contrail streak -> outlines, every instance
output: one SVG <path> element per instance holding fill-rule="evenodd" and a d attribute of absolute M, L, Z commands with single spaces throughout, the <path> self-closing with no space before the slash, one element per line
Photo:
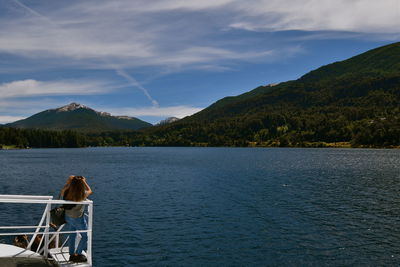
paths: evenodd
<path fill-rule="evenodd" d="M 27 11 L 35 16 L 40 17 L 40 18 L 45 20 L 50 23 L 53 24 L 53 22 L 45 16 L 44 16 L 36 11 L 23 4 L 17 0 L 14 0 L 12 1 L 20 7 Z"/>
<path fill-rule="evenodd" d="M 131 85 L 141 90 L 151 102 L 153 106 L 158 107 L 159 105 L 157 101 L 148 93 L 147 89 L 142 86 L 137 80 L 122 69 L 117 67 L 113 67 L 117 74 L 122 77 L 129 81 Z"/>
<path fill-rule="evenodd" d="M 141 90 L 144 94 L 147 97 L 154 107 L 159 107 L 159 103 L 149 94 L 148 90 L 141 85 L 132 75 L 130 75 L 124 70 L 111 64 L 111 68 L 120 76 L 124 78 L 133 86 Z M 17 0 L 13 0 L 13 2 L 17 4 L 19 6 L 33 15 L 38 17 L 46 21 L 50 24 L 54 25 L 55 23 L 51 20 L 45 16 L 37 12 L 31 8 L 23 4 Z"/>

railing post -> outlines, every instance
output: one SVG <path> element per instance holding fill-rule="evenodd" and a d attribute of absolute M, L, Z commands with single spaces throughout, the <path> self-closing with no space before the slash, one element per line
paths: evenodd
<path fill-rule="evenodd" d="M 37 229 L 36 227 L 35 233 L 32 237 L 28 245 L 27 249 L 31 249 L 32 244 L 33 244 L 36 237 L 40 230 L 41 225 L 42 226 L 47 215 L 47 211 L 46 208 L 39 223 Z M 52 200 L 54 198 L 51 196 L 47 196 L 49 197 L 43 196 L 39 198 L 41 198 L 48 200 Z M 24 196 L 19 196 L 11 195 L 14 197 L 21 197 L 21 198 L 25 197 L 24 199 L 26 199 L 26 197 Z M 0 195 L 0 199 L 3 198 L 5 198 L 6 195 Z M 40 197 L 36 197 L 38 198 Z M 47 209 L 47 206 L 46 207 Z"/>
<path fill-rule="evenodd" d="M 92 240 L 93 222 L 93 202 L 90 202 L 88 206 L 88 230 L 89 230 L 87 234 L 88 234 L 87 253 L 88 264 L 91 265 L 92 265 Z"/>
<path fill-rule="evenodd" d="M 55 243 L 55 248 L 59 248 L 59 233 L 57 233 L 55 239 L 56 245 Z"/>
<path fill-rule="evenodd" d="M 44 255 L 47 259 L 48 256 L 49 236 L 48 232 L 49 234 L 50 221 L 50 217 L 51 203 L 48 203 L 46 206 L 46 224 L 45 233 L 43 237 L 41 238 L 45 238 L 44 247 Z"/>

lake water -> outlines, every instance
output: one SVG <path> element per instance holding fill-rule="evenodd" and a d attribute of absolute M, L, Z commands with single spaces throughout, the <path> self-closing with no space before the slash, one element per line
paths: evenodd
<path fill-rule="evenodd" d="M 349 265 L 400 265 L 400 150 L 334 149 L 293 149 L 277 148 L 265 149 L 243 148 L 89 148 L 85 149 L 45 149 L 0 151 L 0 194 L 16 194 L 57 195 L 69 174 L 84 175 L 95 193 L 90 197 L 94 202 L 94 266 L 273 266 L 288 265 L 292 266 Z M 19 225 L 39 222 L 42 210 L 10 208 L 10 204 L 0 204 L 0 225 L 13 223 Z"/>

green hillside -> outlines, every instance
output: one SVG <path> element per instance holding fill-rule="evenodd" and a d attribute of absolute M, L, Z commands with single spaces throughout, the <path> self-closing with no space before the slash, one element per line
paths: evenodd
<path fill-rule="evenodd" d="M 300 80 L 305 82 L 308 81 L 317 81 L 341 78 L 350 74 L 354 74 L 379 76 L 382 74 L 387 74 L 391 73 L 395 74 L 400 72 L 400 47 L 399 43 L 395 43 L 389 45 L 371 50 L 367 52 L 344 61 L 331 64 L 322 67 L 316 70 L 310 72 L 302 77 Z"/>
<path fill-rule="evenodd" d="M 85 132 L 95 132 L 115 130 L 135 130 L 152 126 L 151 124 L 132 117 L 116 117 L 106 113 L 99 112 L 79 104 L 71 103 L 71 104 L 60 108 L 47 110 L 36 114 L 26 119 L 4 125 L 7 127 L 44 129 L 63 130 L 73 130 Z"/>
<path fill-rule="evenodd" d="M 307 146 L 324 145 L 328 143 L 347 143 L 354 146 L 383 147 L 400 146 L 400 42 L 374 49 L 344 61 L 327 65 L 308 73 L 297 80 L 283 83 L 273 86 L 262 86 L 242 95 L 222 99 L 196 114 L 169 125 L 148 129 L 143 138 L 143 143 L 151 145 L 199 145 L 222 146 Z"/>

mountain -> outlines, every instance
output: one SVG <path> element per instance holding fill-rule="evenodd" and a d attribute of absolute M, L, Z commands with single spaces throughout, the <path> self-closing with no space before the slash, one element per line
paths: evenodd
<path fill-rule="evenodd" d="M 200 112 L 171 124 L 155 127 L 146 131 L 152 145 L 195 145 L 228 146 L 297 146 L 320 145 L 331 143 L 345 142 L 355 146 L 381 147 L 400 146 L 400 43 L 396 43 L 377 48 L 343 61 L 330 64 L 319 68 L 308 73 L 296 80 L 260 87 L 238 96 L 223 98 Z"/>
<path fill-rule="evenodd" d="M 84 105 L 76 103 L 72 103 L 68 105 L 54 109 L 50 109 L 36 114 L 28 118 L 4 125 L 8 127 L 23 128 L 52 129 L 55 130 L 76 130 L 86 132 L 108 131 L 117 130 L 135 130 L 152 126 L 151 124 L 133 117 L 121 116 L 113 116 L 109 113 L 96 111 Z"/>

